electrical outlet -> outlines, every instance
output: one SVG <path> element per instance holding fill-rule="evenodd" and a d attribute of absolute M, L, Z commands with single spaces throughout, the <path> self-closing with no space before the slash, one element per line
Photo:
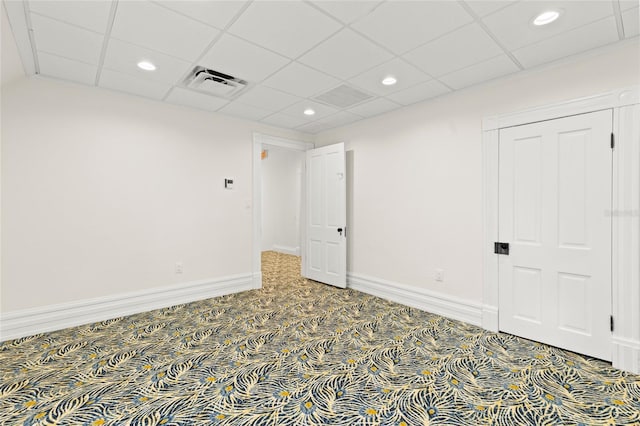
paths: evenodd
<path fill-rule="evenodd" d="M 176 262 L 175 267 L 175 273 L 178 274 L 182 274 L 183 272 L 183 263 L 181 262 Z"/>
<path fill-rule="evenodd" d="M 443 282 L 444 280 L 444 270 L 442 269 L 436 269 L 435 271 L 434 278 L 436 281 Z"/>

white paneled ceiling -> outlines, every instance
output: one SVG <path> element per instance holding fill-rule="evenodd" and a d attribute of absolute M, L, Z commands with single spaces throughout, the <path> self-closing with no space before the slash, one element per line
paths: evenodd
<path fill-rule="evenodd" d="M 455 30 L 437 39 L 427 43 L 404 55 L 408 60 L 434 77 L 438 77 L 480 62 L 487 59 L 503 54 L 502 48 L 476 23 L 471 23 Z M 433 61 L 434 56 L 440 59 L 437 61 Z M 458 46 L 454 51 L 451 46 Z"/>
<path fill-rule="evenodd" d="M 262 46 L 293 59 L 304 53 L 340 29 L 342 25 L 322 12 L 304 2 L 258 1 L 252 3 L 228 30 L 232 34 Z M 266 16 L 268 19 L 268 25 L 264 25 Z"/>
<path fill-rule="evenodd" d="M 90 64 L 98 64 L 100 57 L 104 35 L 40 15 L 35 15 L 31 17 L 31 23 L 34 28 L 39 28 L 34 33 L 34 42 L 39 52 L 44 52 Z"/>
<path fill-rule="evenodd" d="M 639 0 L 549 1 L 530 0 L 400 1 L 395 0 L 215 1 L 194 0 L 150 1 L 138 0 L 28 1 L 5 0 L 13 31 L 23 33 L 17 40 L 30 40 L 19 45 L 24 57 L 34 57 L 31 73 L 114 90 L 198 109 L 226 114 L 312 134 L 379 114 L 615 42 L 639 36 Z M 187 79 L 197 65 L 246 81 L 246 89 L 227 99 L 187 87 Z M 342 92 L 355 94 L 356 104 L 336 106 L 317 97 L 343 85 Z M 533 26 L 533 18 L 547 10 L 559 11 L 560 18 L 546 26 Z M 136 65 L 143 60 L 155 64 L 155 71 L 144 71 Z M 382 85 L 383 78 L 391 76 L 397 79 L 395 85 Z M 315 115 L 304 115 L 306 109 L 314 109 Z"/>
<path fill-rule="evenodd" d="M 352 23 L 352 27 L 393 52 L 400 54 L 407 52 L 454 29 L 474 20 L 457 1 L 389 1 L 382 4 L 369 14 Z"/>

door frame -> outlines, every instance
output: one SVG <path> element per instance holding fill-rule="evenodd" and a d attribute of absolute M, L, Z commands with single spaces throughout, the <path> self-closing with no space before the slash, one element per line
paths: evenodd
<path fill-rule="evenodd" d="M 640 196 L 640 86 L 633 86 L 591 96 L 486 118 L 482 122 L 482 164 L 483 174 L 482 187 L 483 209 L 483 278 L 482 328 L 495 332 L 499 331 L 498 316 L 498 256 L 493 251 L 493 243 L 498 240 L 498 177 L 499 155 L 499 129 L 607 109 L 613 110 L 613 130 L 615 137 L 615 147 L 613 151 L 612 202 L 612 313 L 615 326 L 612 335 L 612 363 L 614 367 L 640 374 Z"/>
<path fill-rule="evenodd" d="M 286 149 L 304 152 L 315 147 L 314 143 L 288 139 L 261 133 L 253 133 L 252 162 L 253 189 L 252 194 L 252 233 L 253 237 L 252 248 L 252 267 L 253 283 L 252 287 L 256 289 L 262 288 L 261 256 L 262 236 L 262 162 L 261 155 L 264 145 L 273 146 Z M 306 219 L 305 215 L 306 191 L 303 183 L 301 190 L 300 235 L 301 239 L 300 244 L 303 271 L 305 267 L 305 255 Z M 303 163 L 302 178 L 304 183 L 305 167 Z"/>

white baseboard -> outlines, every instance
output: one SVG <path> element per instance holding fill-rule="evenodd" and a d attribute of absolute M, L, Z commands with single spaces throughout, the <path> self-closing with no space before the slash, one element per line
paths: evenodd
<path fill-rule="evenodd" d="M 612 339 L 612 365 L 616 368 L 636 374 L 640 374 L 640 341 L 638 340 L 614 336 Z"/>
<path fill-rule="evenodd" d="M 348 273 L 348 287 L 366 293 L 442 316 L 479 326 L 482 326 L 482 315 L 481 304 L 455 297 L 406 285 L 357 274 Z"/>
<path fill-rule="evenodd" d="M 498 312 L 499 312 L 498 307 L 484 304 L 482 307 L 482 327 L 487 330 L 495 332 L 499 332 L 499 322 L 498 317 L 499 319 Z"/>
<path fill-rule="evenodd" d="M 109 296 L 40 307 L 5 313 L 0 316 L 0 341 L 8 340 L 106 320 L 152 310 L 253 289 L 255 289 L 254 274 L 243 274 L 231 276 L 176 284 L 168 286 Z"/>
<path fill-rule="evenodd" d="M 272 250 L 281 253 L 293 255 L 298 256 L 300 256 L 300 247 L 293 247 L 277 245 L 273 245 Z"/>
<path fill-rule="evenodd" d="M 260 272 L 254 272 L 252 276 L 253 279 L 252 284 L 252 288 L 255 289 L 261 289 L 262 287 L 262 273 Z"/>

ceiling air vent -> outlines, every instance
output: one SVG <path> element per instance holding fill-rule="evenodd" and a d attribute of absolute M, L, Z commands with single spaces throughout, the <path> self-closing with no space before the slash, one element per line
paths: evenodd
<path fill-rule="evenodd" d="M 316 100 L 335 107 L 343 108 L 347 108 L 365 101 L 373 97 L 372 96 L 347 85 L 341 85 L 325 93 L 314 98 Z"/>
<path fill-rule="evenodd" d="M 205 68 L 197 65 L 185 80 L 185 87 L 190 88 L 202 93 L 219 97 L 230 99 L 236 96 L 247 87 L 248 83 L 243 80 L 220 72 Z"/>

